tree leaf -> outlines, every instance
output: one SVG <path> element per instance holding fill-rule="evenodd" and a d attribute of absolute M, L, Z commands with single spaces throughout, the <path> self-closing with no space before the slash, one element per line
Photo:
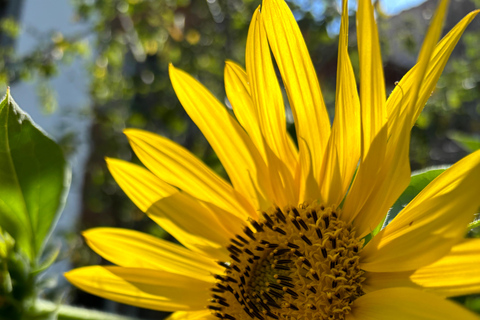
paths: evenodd
<path fill-rule="evenodd" d="M 433 180 L 439 175 L 446 170 L 450 166 L 444 166 L 438 167 L 432 167 L 419 171 L 413 172 L 411 178 L 410 184 L 409 185 L 395 203 L 389 211 L 384 222 L 383 227 L 389 224 L 406 205 L 412 200 Z"/>
<path fill-rule="evenodd" d="M 70 173 L 60 147 L 41 130 L 18 106 L 8 92 L 0 104 L 0 226 L 16 240 L 17 248 L 21 250 L 35 263 L 41 254 L 45 243 L 60 215 L 70 183 Z"/>

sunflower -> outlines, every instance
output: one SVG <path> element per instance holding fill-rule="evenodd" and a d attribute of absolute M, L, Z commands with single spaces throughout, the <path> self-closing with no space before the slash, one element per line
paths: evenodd
<path fill-rule="evenodd" d="M 477 319 L 475 315 L 445 298 L 480 292 L 480 239 L 464 239 L 466 229 L 480 203 L 480 152 L 473 153 L 452 166 L 433 181 L 387 226 L 365 244 L 366 237 L 379 225 L 389 209 L 410 182 L 409 134 L 460 36 L 478 11 L 469 14 L 437 44 L 449 1 L 441 1 L 427 34 L 416 65 L 402 78 L 387 100 L 385 90 L 378 36 L 371 0 L 358 1 L 357 23 L 361 86 L 358 95 L 355 78 L 348 54 L 348 9 L 344 0 L 339 41 L 335 117 L 331 126 L 312 62 L 295 20 L 284 0 L 265 0 L 254 14 L 248 33 L 246 53 L 246 70 L 228 60 L 225 69 L 225 87 L 235 117 L 200 84 L 186 73 L 170 66 L 170 78 L 180 102 L 207 139 L 227 172 L 230 182 L 225 181 L 184 148 L 161 136 L 135 129 L 125 131 L 135 153 L 148 169 L 117 159 L 107 159 L 108 168 L 120 186 L 138 207 L 179 241 L 183 246 L 131 230 L 98 227 L 84 233 L 88 245 L 106 259 L 119 266 L 88 266 L 65 273 L 68 280 L 81 289 L 112 300 L 141 307 L 174 312 L 170 319 L 301 319 Z M 286 131 L 285 105 L 270 53 L 276 61 L 294 117 L 298 147 Z"/>

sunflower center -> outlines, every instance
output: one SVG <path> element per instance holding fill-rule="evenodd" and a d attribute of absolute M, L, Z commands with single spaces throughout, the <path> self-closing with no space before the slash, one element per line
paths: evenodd
<path fill-rule="evenodd" d="M 230 253 L 231 262 L 219 262 L 226 269 L 224 274 L 214 276 L 218 281 L 212 289 L 212 304 L 207 307 L 218 317 L 232 320 L 255 319 L 344 319 L 349 312 L 351 303 L 362 294 L 363 271 L 359 267 L 359 252 L 363 245 L 363 240 L 357 238 L 351 225 L 341 220 L 341 211 L 315 202 L 295 207 L 289 206 L 282 209 L 274 207 L 262 213 L 262 218 L 258 221 L 251 220 L 250 224 L 255 230 L 245 227 L 245 235 L 236 235 L 227 248 Z"/>

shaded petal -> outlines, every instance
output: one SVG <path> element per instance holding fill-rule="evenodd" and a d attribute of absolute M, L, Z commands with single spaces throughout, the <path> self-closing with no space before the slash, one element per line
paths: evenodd
<path fill-rule="evenodd" d="M 180 311 L 173 313 L 164 320 L 197 320 L 206 319 L 213 320 L 217 318 L 212 314 L 211 310 L 206 309 L 205 310 L 197 311 Z"/>
<path fill-rule="evenodd" d="M 407 105 L 405 112 L 398 117 L 394 126 L 394 130 L 389 137 L 387 146 L 385 159 L 379 171 L 375 175 L 375 186 L 362 208 L 349 206 L 345 203 L 346 208 L 345 211 L 352 210 L 358 213 L 355 219 L 354 224 L 361 238 L 373 230 L 379 224 L 395 201 L 409 184 L 411 171 L 409 163 L 410 125 L 411 120 L 414 115 L 414 109 L 422 82 L 425 77 L 427 67 L 432 55 L 435 44 L 439 39 L 443 22 L 446 12 L 448 0 L 442 0 L 439 5 L 428 31 L 420 51 L 417 65 L 418 71 L 415 77 L 411 90 L 405 93 L 405 99 L 401 102 Z M 375 150 L 371 147 L 366 160 L 375 161 L 377 155 L 371 153 Z M 375 167 L 372 165 L 367 166 L 373 171 L 369 174 L 374 174 Z M 377 142 L 373 141 L 372 145 Z M 350 199 L 346 198 L 346 202 Z"/>
<path fill-rule="evenodd" d="M 212 274 L 218 273 L 223 273 L 224 270 L 210 259 L 189 250 L 173 243 L 141 232 L 126 229 L 114 228 L 95 228 L 82 232 L 90 248 L 107 260 L 117 265 L 124 267 L 131 267 L 162 270 L 191 277 L 197 279 L 205 281 L 214 281 Z"/>
<path fill-rule="evenodd" d="M 107 299 L 139 307 L 157 310 L 168 311 L 180 311 L 201 310 L 205 308 L 205 304 L 209 296 L 209 288 L 214 284 L 177 274 L 149 269 L 114 267 L 91 266 L 75 269 L 64 274 L 65 276 L 72 284 L 85 291 L 100 296 Z"/>
<path fill-rule="evenodd" d="M 478 320 L 478 317 L 471 312 L 459 305 L 451 301 L 443 299 L 435 295 L 410 288 L 390 288 L 369 293 L 360 297 L 353 302 L 352 307 L 352 315 L 355 320 L 403 320 L 407 319 L 416 320 L 449 320 L 453 319 L 472 320 Z"/>
<path fill-rule="evenodd" d="M 360 105 L 358 97 L 355 77 L 348 53 L 348 5 L 346 0 L 344 0 L 339 42 L 336 93 L 336 101 L 335 116 L 330 137 L 322 167 L 322 171 L 317 180 L 323 182 L 320 184 L 321 192 L 321 198 L 323 202 L 332 205 L 340 205 L 350 185 L 360 157 L 360 141 L 361 137 L 360 126 Z"/>
<path fill-rule="evenodd" d="M 234 236 L 235 229 L 227 229 L 218 221 L 222 219 L 230 220 L 236 217 L 232 215 L 226 216 L 218 215 L 198 200 L 185 193 L 180 192 L 140 166 L 116 159 L 107 159 L 107 165 L 115 180 L 135 204 L 160 226 L 188 248 L 194 251 L 204 253 L 212 257 L 224 260 L 229 258 L 224 245 L 229 242 L 230 237 Z M 240 228 L 242 224 L 238 223 L 236 228 Z"/>
<path fill-rule="evenodd" d="M 298 140 L 304 140 L 305 144 L 300 143 L 300 159 L 302 167 L 302 172 L 306 175 L 309 171 L 308 153 L 304 146 L 309 146 L 315 177 L 317 177 L 330 134 L 330 120 L 323 99 L 316 73 L 303 38 L 291 11 L 283 0 L 263 0 L 262 15 L 270 46 L 280 71 L 294 116 Z"/>
<path fill-rule="evenodd" d="M 266 206 L 267 200 L 258 197 L 265 194 L 261 185 L 265 181 L 267 181 L 265 164 L 260 154 L 246 133 L 228 111 L 203 85 L 186 73 L 170 65 L 169 71 L 172 84 L 177 96 L 186 112 L 203 133 L 223 165 L 235 189 L 248 199 L 256 209 Z"/>
<path fill-rule="evenodd" d="M 415 283 L 422 285 L 423 287 L 433 291 L 437 294 L 448 296 L 454 296 L 471 294 L 480 292 L 480 239 L 468 239 L 459 244 L 454 246 L 449 254 L 430 265 L 416 270 L 410 278 Z"/>
<path fill-rule="evenodd" d="M 146 131 L 135 129 L 128 129 L 124 131 L 127 136 L 135 153 L 146 167 L 158 177 L 169 184 L 175 186 L 201 200 L 212 203 L 219 207 L 224 209 L 241 218 L 246 220 L 250 215 L 256 216 L 256 212 L 249 202 L 229 184 L 209 168 L 205 164 L 183 147 L 164 137 Z"/>
<path fill-rule="evenodd" d="M 459 161 L 436 178 L 401 211 L 396 218 L 370 241 L 361 252 L 361 268 L 367 271 L 380 272 L 388 272 L 413 270 L 430 264 L 444 256 L 451 250 L 452 246 L 462 240 L 466 232 L 466 225 L 473 220 L 473 216 L 480 204 L 478 193 L 480 189 L 480 150 Z"/>
<path fill-rule="evenodd" d="M 271 55 L 262 21 L 262 17 L 258 7 L 251 21 L 247 39 L 246 60 L 247 74 L 257 117 L 264 141 L 267 164 L 272 191 L 272 200 L 277 205 L 282 206 L 298 202 L 298 189 L 295 188 L 294 177 L 297 165 L 297 158 L 296 151 L 289 142 L 288 135 L 286 130 L 285 109 L 282 95 L 273 66 Z"/>
<path fill-rule="evenodd" d="M 433 293 L 447 297 L 472 294 L 480 292 L 480 239 L 468 239 L 457 245 L 453 246 L 449 254 L 431 264 L 413 271 L 401 272 L 367 272 L 365 281 L 362 285 L 362 289 L 367 293 L 373 291 L 391 287 L 411 287 L 420 288 Z"/>
<path fill-rule="evenodd" d="M 202 205 L 202 203 L 186 194 L 180 192 L 167 197 L 160 199 L 149 208 L 146 213 L 158 224 L 164 229 L 175 237 L 180 242 L 191 250 L 203 253 L 213 258 L 225 261 L 228 260 L 226 246 L 234 235 L 241 232 L 242 223 L 238 223 L 235 229 L 226 229 L 218 220 L 223 217 L 211 211 L 209 207 Z"/>
<path fill-rule="evenodd" d="M 301 139 L 297 141 L 301 149 L 305 150 L 305 155 L 304 159 L 305 163 L 303 168 L 299 167 L 299 171 L 302 170 L 308 170 L 297 173 L 296 178 L 296 182 L 299 186 L 299 203 L 305 202 L 305 201 L 309 202 L 321 198 L 320 190 L 320 186 L 316 179 L 314 175 L 314 171 L 310 149 L 305 140 Z"/>
<path fill-rule="evenodd" d="M 235 115 L 238 121 L 249 135 L 266 162 L 265 150 L 264 152 L 263 139 L 259 126 L 257 114 L 250 93 L 250 86 L 246 72 L 237 64 L 231 61 L 226 61 L 224 73 L 226 93 Z"/>
<path fill-rule="evenodd" d="M 365 160 L 363 160 L 359 168 L 351 189 L 351 193 L 347 195 L 343 209 L 344 213 L 349 214 L 347 218 L 343 218 L 348 222 L 352 222 L 351 219 L 354 218 L 353 224 L 357 231 L 357 236 L 364 237 L 375 229 L 385 216 L 390 208 L 409 184 L 411 173 L 409 159 L 410 128 L 403 126 L 401 136 L 396 145 L 391 144 L 387 144 L 387 153 L 383 163 L 379 168 L 374 167 L 378 162 L 376 151 L 382 148 L 382 144 L 383 134 L 377 135 L 378 139 L 373 141 L 369 151 Z M 361 190 L 363 186 L 366 190 Z"/>

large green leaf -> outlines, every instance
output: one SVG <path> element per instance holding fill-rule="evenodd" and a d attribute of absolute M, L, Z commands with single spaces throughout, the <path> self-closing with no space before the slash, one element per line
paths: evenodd
<path fill-rule="evenodd" d="M 402 194 L 397 200 L 388 213 L 384 222 L 384 226 L 388 225 L 407 204 L 412 200 L 434 179 L 448 168 L 448 166 L 444 166 L 440 167 L 431 167 L 421 171 L 417 171 L 412 173 L 411 180 L 409 185 Z"/>
<path fill-rule="evenodd" d="M 18 247 L 34 262 L 39 258 L 45 242 L 57 221 L 62 208 L 70 182 L 70 173 L 60 147 L 41 130 L 31 119 L 27 114 L 22 111 L 8 93 L 0 103 L 0 226 L 14 238 Z"/>

